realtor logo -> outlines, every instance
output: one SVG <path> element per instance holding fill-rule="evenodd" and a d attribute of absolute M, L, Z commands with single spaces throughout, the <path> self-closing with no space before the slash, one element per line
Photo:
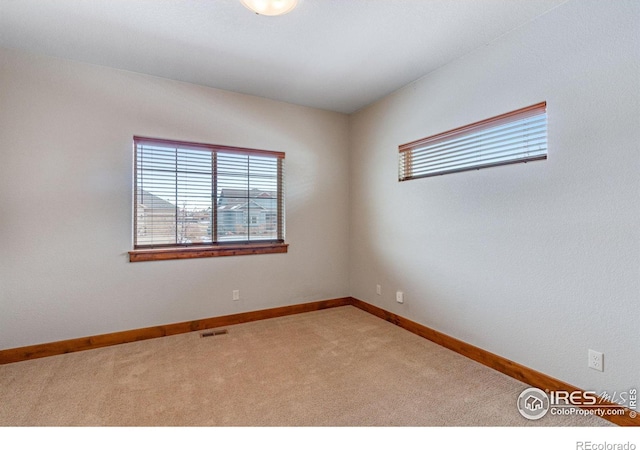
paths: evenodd
<path fill-rule="evenodd" d="M 595 415 L 600 417 L 615 416 L 628 416 L 632 419 L 637 418 L 637 389 L 633 388 L 626 391 L 603 392 L 599 395 L 594 391 L 582 391 L 578 389 L 571 391 L 564 390 L 550 391 L 544 391 L 532 387 L 524 390 L 519 396 L 517 402 L 517 407 L 521 415 L 530 420 L 539 420 L 548 413 L 552 415 L 579 415 L 584 416 Z"/>
<path fill-rule="evenodd" d="M 517 406 L 521 415 L 526 418 L 532 420 L 536 420 L 541 418 L 548 412 L 550 403 L 548 396 L 545 392 L 537 388 L 527 388 L 518 396 Z"/>

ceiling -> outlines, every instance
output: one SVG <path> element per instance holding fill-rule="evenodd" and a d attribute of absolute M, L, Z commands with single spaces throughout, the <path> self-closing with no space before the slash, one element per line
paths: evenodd
<path fill-rule="evenodd" d="M 536 18 L 568 0 L 300 0 L 294 12 L 278 17 L 260 16 L 252 13 L 236 0 L 0 0 L 0 46 L 122 69 L 344 113 L 351 113 L 463 55 Z"/>

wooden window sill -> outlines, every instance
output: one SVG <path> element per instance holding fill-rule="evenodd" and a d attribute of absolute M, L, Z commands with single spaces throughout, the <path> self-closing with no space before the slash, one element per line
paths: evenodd
<path fill-rule="evenodd" d="M 183 259 L 213 257 L 263 254 L 278 253 L 287 253 L 288 249 L 288 244 L 282 243 L 256 243 L 252 244 L 222 245 L 172 248 L 140 249 L 129 251 L 129 258 L 130 262 L 156 261 L 161 260 Z"/>

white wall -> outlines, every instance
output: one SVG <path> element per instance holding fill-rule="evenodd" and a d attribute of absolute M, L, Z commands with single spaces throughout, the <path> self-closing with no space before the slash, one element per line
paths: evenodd
<path fill-rule="evenodd" d="M 640 384 L 640 127 L 640 3 L 636 1 L 574 0 L 480 49 L 457 60 L 352 116 L 350 176 L 351 180 L 350 281 L 352 295 L 494 353 L 588 390 L 627 390 Z M 397 145 L 545 100 L 548 104 L 549 160 L 402 182 L 397 181 Z M 600 373 L 587 368 L 588 347 L 605 353 L 605 372 Z M 405 304 L 395 304 L 395 289 L 405 291 Z M 374 288 L 381 283 L 384 295 L 377 296 Z"/>
<path fill-rule="evenodd" d="M 241 312 L 348 295 L 348 116 L 136 74 L 0 49 L 0 349 Z M 282 151 L 286 152 L 286 240 L 290 245 L 288 254 L 227 257 L 129 264 L 127 252 L 132 248 L 132 135 L 138 135 Z M 232 289 L 240 289 L 241 301 L 232 302 Z"/>

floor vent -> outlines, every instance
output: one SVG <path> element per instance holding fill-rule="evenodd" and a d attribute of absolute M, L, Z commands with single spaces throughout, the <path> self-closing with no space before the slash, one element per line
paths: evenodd
<path fill-rule="evenodd" d="M 201 333 L 201 336 L 202 338 L 228 334 L 228 330 L 224 329 L 222 330 L 214 330 Z"/>

